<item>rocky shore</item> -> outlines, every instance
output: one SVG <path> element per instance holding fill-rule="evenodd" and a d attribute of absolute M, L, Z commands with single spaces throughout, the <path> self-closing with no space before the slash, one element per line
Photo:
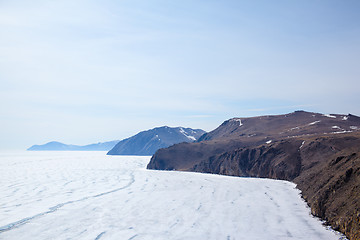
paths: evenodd
<path fill-rule="evenodd" d="M 313 214 L 321 218 L 334 229 L 343 233 L 351 240 L 360 238 L 360 179 L 360 132 L 358 128 L 360 124 L 360 118 L 352 115 L 326 115 L 301 111 L 290 114 L 274 116 L 265 116 L 241 119 L 232 119 L 225 122 L 215 130 L 202 136 L 197 143 L 187 143 L 179 144 L 157 151 L 148 165 L 148 169 L 162 169 L 203 172 L 236 176 L 257 177 L 288 180 L 294 182 L 302 192 L 303 197 L 311 208 Z"/>

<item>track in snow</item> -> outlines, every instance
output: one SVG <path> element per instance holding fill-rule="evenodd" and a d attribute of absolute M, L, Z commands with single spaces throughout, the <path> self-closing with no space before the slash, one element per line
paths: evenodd
<path fill-rule="evenodd" d="M 104 152 L 24 152 L 15 154 L 0 154 L 0 239 L 46 239 L 193 239 L 340 239 L 340 235 L 323 227 L 319 221 L 311 216 L 307 207 L 300 197 L 299 192 L 292 183 L 278 180 L 231 177 L 207 174 L 144 170 L 150 157 L 120 156 L 106 156 Z"/>

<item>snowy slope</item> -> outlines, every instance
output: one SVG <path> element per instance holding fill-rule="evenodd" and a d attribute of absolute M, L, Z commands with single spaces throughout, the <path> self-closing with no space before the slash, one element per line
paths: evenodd
<path fill-rule="evenodd" d="M 206 132 L 200 129 L 195 129 L 179 127 L 173 127 L 163 126 L 140 132 L 133 136 L 120 141 L 108 152 L 108 155 L 127 155 L 148 156 L 153 155 L 158 149 L 165 148 L 178 143 L 187 142 L 193 142 L 195 141 Z"/>
<path fill-rule="evenodd" d="M 295 185 L 289 182 L 265 179 L 243 178 L 184 172 L 153 171 L 144 169 L 151 157 L 108 156 L 103 152 L 39 152 L 26 152 L 14 154 L 0 153 L 0 239 L 214 239 L 339 239 L 340 235 L 324 228 L 320 222 L 309 214 L 309 210 L 301 199 Z"/>

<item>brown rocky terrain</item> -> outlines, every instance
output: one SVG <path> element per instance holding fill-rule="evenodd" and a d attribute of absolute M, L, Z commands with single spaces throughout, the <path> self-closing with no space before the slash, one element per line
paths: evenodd
<path fill-rule="evenodd" d="M 158 150 L 149 163 L 148 168 L 157 169 L 192 171 L 204 172 L 236 176 L 262 177 L 294 181 L 311 208 L 313 214 L 321 218 L 335 229 L 341 231 L 350 239 L 360 239 L 360 130 L 360 118 L 353 115 L 324 115 L 316 113 L 298 111 L 290 114 L 274 116 L 265 116 L 249 118 L 236 118 L 226 121 L 215 130 L 204 135 L 195 143 L 184 143 Z"/>

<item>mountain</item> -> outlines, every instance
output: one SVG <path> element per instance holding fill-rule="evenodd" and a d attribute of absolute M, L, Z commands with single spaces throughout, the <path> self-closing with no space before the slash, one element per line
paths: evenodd
<path fill-rule="evenodd" d="M 115 141 L 102 142 L 86 145 L 84 146 L 80 146 L 80 150 L 85 151 L 108 151 L 114 147 L 119 141 L 120 140 L 113 140 Z"/>
<path fill-rule="evenodd" d="M 141 132 L 129 138 L 123 140 L 117 143 L 108 153 L 108 155 L 153 155 L 158 149 L 165 148 L 177 143 L 186 142 L 193 142 L 195 141 L 206 132 L 200 129 L 196 129 L 177 127 L 173 128 L 164 126 Z"/>
<path fill-rule="evenodd" d="M 255 177 L 261 177 L 293 181 L 302 192 L 303 197 L 308 203 L 313 214 L 321 218 L 335 229 L 341 231 L 350 239 L 360 239 L 360 118 L 353 115 L 325 114 L 297 111 L 289 114 L 272 116 L 263 116 L 247 118 L 234 118 L 226 121 L 216 129 L 203 135 L 196 143 L 182 143 L 157 151 L 148 165 L 147 169 L 159 169 L 204 172 L 236 176 Z"/>
<path fill-rule="evenodd" d="M 114 147 L 119 141 L 120 140 L 114 140 L 116 141 L 101 142 L 93 144 L 85 145 L 86 146 L 71 145 L 65 144 L 58 142 L 54 141 L 41 145 L 34 145 L 27 149 L 27 150 L 32 151 L 107 151 Z"/>
<path fill-rule="evenodd" d="M 188 170 L 196 164 L 209 159 L 210 157 L 240 148 L 255 146 L 292 138 L 299 138 L 299 137 L 334 134 L 343 134 L 360 129 L 360 118 L 353 115 L 326 115 L 301 111 L 297 111 L 289 114 L 272 116 L 263 116 L 247 118 L 234 118 L 226 121 L 214 130 L 201 136 L 196 143 L 176 145 L 166 150 L 159 151 L 156 155 L 154 155 L 148 166 L 149 168 L 160 169 L 165 169 Z"/>

